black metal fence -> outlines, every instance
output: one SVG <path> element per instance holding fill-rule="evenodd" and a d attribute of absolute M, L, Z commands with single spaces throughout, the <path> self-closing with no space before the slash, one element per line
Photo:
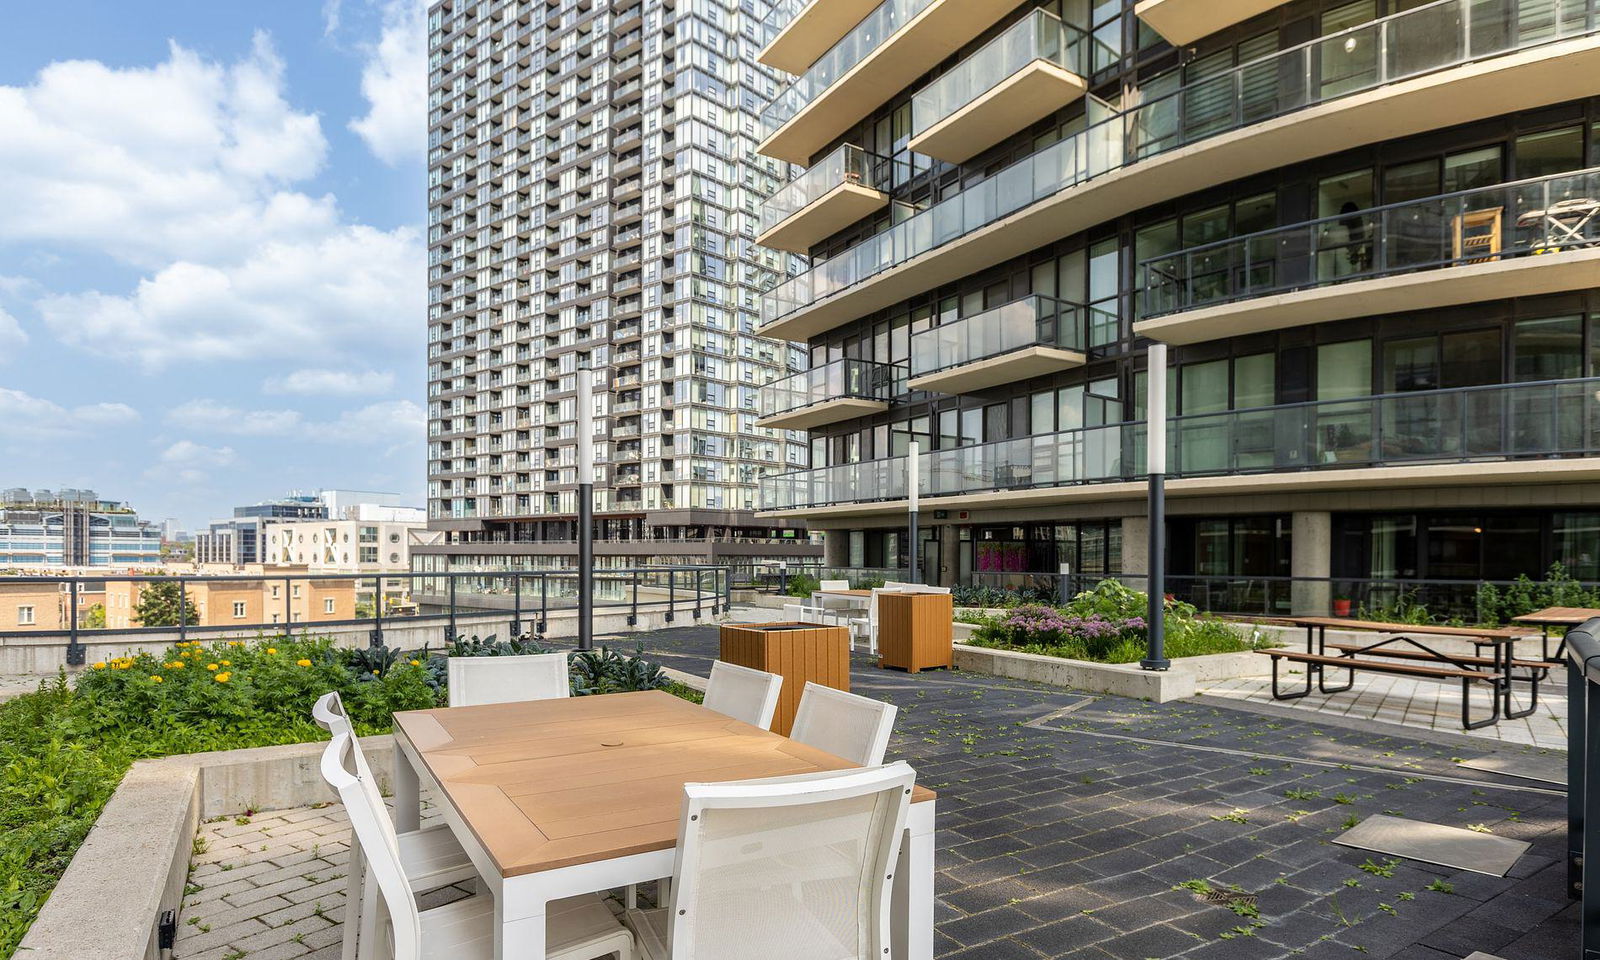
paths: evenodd
<path fill-rule="evenodd" d="M 366 627 L 371 646 L 383 646 L 385 629 L 440 626 L 447 641 L 481 623 L 506 621 L 511 635 L 546 634 L 552 612 L 576 608 L 579 578 L 588 575 L 594 584 L 594 615 L 625 615 L 628 626 L 638 625 L 641 612 L 660 612 L 669 624 L 684 612 L 696 620 L 728 611 L 734 578 L 732 568 L 720 564 L 611 569 L 510 572 L 390 572 L 371 574 L 100 576 L 0 576 L 0 596 L 30 596 L 36 604 L 56 600 L 57 616 L 40 620 L 36 609 L 31 623 L 0 624 L 0 639 L 63 640 L 68 666 L 82 665 L 86 658 L 86 638 L 121 637 L 137 643 L 174 635 L 178 641 L 229 638 L 256 633 L 282 634 Z M 172 621 L 158 625 L 98 626 L 88 623 L 93 598 L 110 597 L 112 584 L 148 586 L 176 583 Z M 350 584 L 355 616 L 319 615 L 309 609 L 313 599 L 326 600 L 336 584 Z M 201 618 L 196 594 L 216 589 L 218 603 L 240 604 L 258 616 L 227 617 L 209 606 Z M 134 616 L 131 608 L 115 612 L 118 618 Z M 260 596 L 258 605 L 240 597 Z M 366 610 L 359 597 L 370 596 Z"/>

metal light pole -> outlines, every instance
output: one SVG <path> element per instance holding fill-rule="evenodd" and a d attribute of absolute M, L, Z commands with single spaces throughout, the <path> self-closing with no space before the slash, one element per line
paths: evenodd
<path fill-rule="evenodd" d="M 1148 595 L 1147 626 L 1148 647 L 1146 658 L 1141 661 L 1141 668 L 1161 672 L 1170 669 L 1170 661 L 1166 658 L 1164 648 L 1164 572 L 1165 538 L 1164 477 L 1166 470 L 1167 344 L 1153 342 L 1147 351 L 1147 437 L 1148 513 L 1147 584 Z"/>
<path fill-rule="evenodd" d="M 920 465 L 919 459 L 920 447 L 918 441 L 911 441 L 908 448 L 907 463 L 907 480 L 909 504 L 909 539 L 908 582 L 919 585 L 922 581 L 919 562 L 919 532 L 918 528 Z"/>
<path fill-rule="evenodd" d="M 593 371 L 585 367 L 577 369 L 578 436 L 576 461 L 578 485 L 578 649 L 588 650 L 593 648 L 593 542 L 592 537 L 595 458 L 593 443 L 594 424 Z"/>

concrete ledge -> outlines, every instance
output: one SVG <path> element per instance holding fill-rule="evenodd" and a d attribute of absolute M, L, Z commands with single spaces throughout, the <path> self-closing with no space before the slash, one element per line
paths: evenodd
<path fill-rule="evenodd" d="M 983 648 L 957 643 L 954 649 L 954 663 L 957 668 L 965 671 L 1024 680 L 1089 692 L 1110 694 L 1162 703 L 1193 697 L 1196 691 L 1195 675 L 1182 670 L 1155 672 L 1142 670 L 1135 664 L 1104 664 L 1011 651 Z"/>

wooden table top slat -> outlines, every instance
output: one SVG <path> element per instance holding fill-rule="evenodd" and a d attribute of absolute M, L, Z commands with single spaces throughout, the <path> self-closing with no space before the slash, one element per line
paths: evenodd
<path fill-rule="evenodd" d="M 727 781 L 809 773 L 852 767 L 845 760 L 722 715 L 658 690 L 647 692 L 396 713 L 395 735 L 410 741 L 449 802 L 506 878 L 673 847 L 676 843 L 684 783 Z M 918 786 L 912 802 L 931 800 L 935 794 Z"/>
<path fill-rule="evenodd" d="M 820 590 L 814 591 L 816 594 L 826 596 L 841 596 L 863 598 L 870 598 L 872 594 L 871 589 L 850 589 L 846 590 Z"/>
<path fill-rule="evenodd" d="M 1600 616 L 1600 609 L 1565 607 L 1551 607 L 1512 618 L 1514 622 L 1536 625 L 1571 626 L 1580 625 L 1590 619 Z"/>
<path fill-rule="evenodd" d="M 1286 622 L 1303 626 L 1316 626 L 1356 631 L 1477 638 L 1488 640 L 1512 640 L 1535 636 L 1524 629 L 1512 628 L 1470 628 L 1427 624 L 1419 625 L 1356 620 L 1328 617 L 1283 617 Z"/>

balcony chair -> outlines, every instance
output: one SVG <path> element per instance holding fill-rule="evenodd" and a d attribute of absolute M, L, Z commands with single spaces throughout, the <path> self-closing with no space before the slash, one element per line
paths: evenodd
<path fill-rule="evenodd" d="M 889 954 L 892 884 L 915 776 L 910 766 L 900 763 L 887 766 L 736 782 L 686 785 L 669 906 L 665 909 L 626 911 L 625 921 L 635 933 L 642 960 L 760 957 L 764 960 L 879 960 Z M 802 877 L 795 876 L 795 862 L 808 865 Z"/>
<path fill-rule="evenodd" d="M 882 764 L 897 713 L 896 706 L 807 681 L 805 685 L 789 738 L 863 766 L 877 766 Z"/>
<path fill-rule="evenodd" d="M 570 696 L 569 666 L 566 653 L 559 653 L 498 657 L 449 657 L 447 661 L 449 706 L 456 707 L 563 698 Z"/>
<path fill-rule="evenodd" d="M 397 855 L 397 837 L 373 778 L 359 760 L 354 740 L 348 733 L 338 733 L 325 751 L 321 763 L 322 776 L 338 794 L 348 813 L 352 829 L 352 849 L 361 848 L 378 893 L 372 915 L 381 908 L 388 923 L 363 940 L 362 953 L 385 960 L 485 960 L 494 956 L 495 916 L 493 899 L 482 893 L 432 909 L 420 910 L 402 858 Z M 614 955 L 620 960 L 633 960 L 633 936 L 614 917 L 600 896 L 590 894 L 551 902 L 547 907 L 547 960 L 593 960 Z"/>
<path fill-rule="evenodd" d="M 712 667 L 703 703 L 706 708 L 726 715 L 766 730 L 770 727 L 776 708 L 783 678 L 777 675 L 716 660 Z"/>
<path fill-rule="evenodd" d="M 401 865 L 414 893 L 425 893 L 477 878 L 477 872 L 449 828 L 443 824 L 395 834 L 396 847 Z M 376 905 L 369 865 L 364 862 L 361 845 L 351 840 L 347 865 L 346 909 L 343 930 L 342 960 L 354 960 L 359 948 L 363 960 L 375 956 Z M 350 741 L 350 749 L 358 776 L 372 782 L 371 770 L 345 711 L 339 693 L 335 691 L 324 695 L 313 706 L 313 720 L 335 737 L 346 736 Z"/>

